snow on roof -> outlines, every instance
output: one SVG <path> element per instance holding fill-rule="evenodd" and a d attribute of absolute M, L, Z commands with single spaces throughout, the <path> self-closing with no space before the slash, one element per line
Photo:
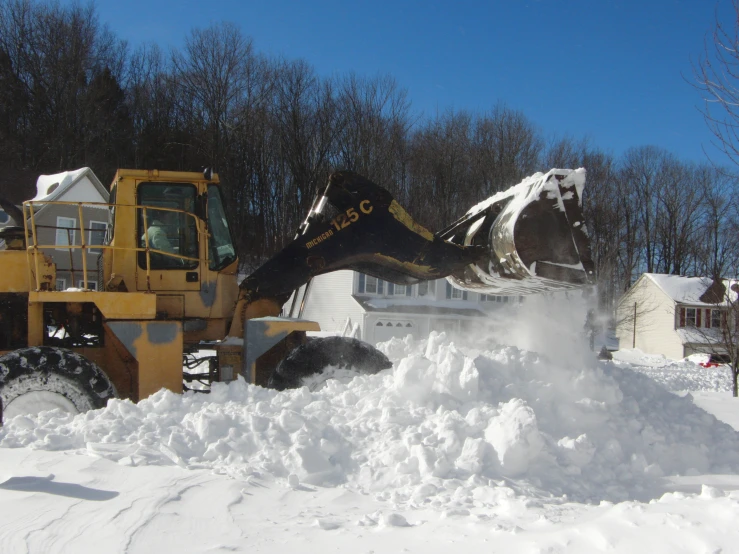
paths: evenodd
<path fill-rule="evenodd" d="M 681 340 L 682 344 L 697 344 L 720 345 L 722 341 L 720 331 L 719 329 L 709 328 L 683 327 L 685 328 L 678 328 L 676 331 Z"/>
<path fill-rule="evenodd" d="M 57 197 L 74 182 L 76 182 L 83 175 L 86 168 L 82 168 L 74 171 L 70 171 L 49 175 L 40 175 L 37 180 L 37 195 L 31 200 L 51 200 L 52 196 Z"/>
<path fill-rule="evenodd" d="M 85 182 L 89 182 L 97 191 L 105 202 L 109 197 L 108 192 L 90 168 L 86 167 L 80 169 L 49 175 L 39 175 L 36 186 L 37 192 L 36 196 L 31 200 L 36 201 L 52 201 L 58 199 L 78 183 Z M 75 198 L 74 201 L 88 201 L 93 202 L 100 201 L 100 198 L 96 198 L 93 194 L 89 194 L 90 198 Z"/>
<path fill-rule="evenodd" d="M 676 275 L 645 273 L 644 276 L 650 279 L 674 301 L 678 303 L 709 306 L 713 304 L 701 302 L 700 298 L 711 284 L 713 279 L 706 277 L 689 277 Z M 738 282 L 735 280 L 724 279 L 723 282 L 729 294 L 732 301 L 736 301 L 736 293 L 730 290 L 730 286 Z"/>

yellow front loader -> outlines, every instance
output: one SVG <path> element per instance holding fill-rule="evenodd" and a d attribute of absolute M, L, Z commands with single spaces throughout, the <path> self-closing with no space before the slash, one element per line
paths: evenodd
<path fill-rule="evenodd" d="M 585 171 L 555 170 L 534 177 L 479 204 L 458 221 L 436 234 L 415 222 L 385 189 L 351 172 L 336 172 L 318 193 L 293 242 L 239 283 L 239 264 L 228 226 L 216 174 L 120 169 L 111 183 L 109 204 L 28 200 L 21 209 L 2 202 L 17 224 L 0 231 L 5 247 L 0 257 L 0 419 L 57 407 L 73 413 L 101 407 L 112 397 L 141 400 L 164 387 L 177 393 L 190 388 L 207 391 L 211 382 L 235 380 L 240 374 L 247 382 L 280 389 L 302 385 L 304 379 L 330 365 L 351 367 L 358 371 L 375 372 L 391 365 L 385 356 L 364 342 L 342 337 L 308 340 L 306 332 L 319 329 L 315 322 L 280 316 L 290 296 L 317 275 L 348 268 L 402 285 L 447 277 L 457 286 L 480 292 L 517 294 L 588 285 L 594 277 L 580 201 Z M 77 228 L 63 248 L 70 250 L 69 260 L 79 260 L 80 287 L 57 291 L 56 267 L 48 254 L 59 249 L 35 214 L 47 203 L 78 213 Z M 93 205 L 108 212 L 107 232 L 103 244 L 89 244 L 91 225 L 85 222 L 84 208 Z M 92 249 L 100 253 L 92 268 L 87 254 Z M 91 290 L 89 275 L 94 273 L 100 290 Z M 215 351 L 215 356 L 195 357 L 204 348 Z"/>

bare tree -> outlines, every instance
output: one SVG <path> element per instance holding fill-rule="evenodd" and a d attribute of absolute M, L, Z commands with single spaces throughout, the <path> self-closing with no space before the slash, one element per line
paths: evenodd
<path fill-rule="evenodd" d="M 369 78 L 363 78 L 351 73 L 339 80 L 337 104 L 339 110 L 340 130 L 337 140 L 335 166 L 352 170 L 365 175 L 401 197 L 407 193 L 408 138 L 411 125 L 410 108 L 406 90 L 398 86 L 397 82 L 388 74 Z"/>
<path fill-rule="evenodd" d="M 715 24 L 706 38 L 703 54 L 694 66 L 693 71 L 698 87 L 704 94 L 704 107 L 702 111 L 706 123 L 714 137 L 712 144 L 727 156 L 735 165 L 739 165 L 739 0 L 732 0 L 733 16 L 725 20 L 731 23 L 722 22 L 717 10 Z"/>
<path fill-rule="evenodd" d="M 477 199 L 483 199 L 497 192 L 508 188 L 539 169 L 540 156 L 543 149 L 543 142 L 535 126 L 522 112 L 511 109 L 503 104 L 498 104 L 490 111 L 475 118 L 471 149 L 473 178 L 477 188 Z"/>
<path fill-rule="evenodd" d="M 279 179 L 274 182 L 280 197 L 292 200 L 281 207 L 283 236 L 285 240 L 295 232 L 319 185 L 325 183 L 330 169 L 330 157 L 338 131 L 336 117 L 337 108 L 333 84 L 330 80 L 321 80 L 310 65 L 303 60 L 292 62 L 284 61 L 278 65 L 275 86 L 275 97 L 273 106 L 274 130 L 279 142 L 280 161 L 284 165 Z"/>
<path fill-rule="evenodd" d="M 681 321 L 685 323 L 685 330 L 689 333 L 688 340 L 692 340 L 695 350 L 717 355 L 727 361 L 732 381 L 732 397 L 739 397 L 739 283 L 735 280 L 722 279 L 717 276 L 700 299 L 704 304 L 712 305 L 710 308 L 680 308 L 684 310 L 706 311 L 702 318 L 696 313 L 695 319 L 688 321 L 687 314 L 682 312 L 679 316 Z"/>
<path fill-rule="evenodd" d="M 739 203 L 736 199 L 734 180 L 723 171 L 709 166 L 698 166 L 694 172 L 694 184 L 701 189 L 703 199 L 703 208 L 700 215 L 699 234 L 696 240 L 697 249 L 696 256 L 697 267 L 695 273 L 701 275 L 716 276 L 728 274 L 730 268 L 739 267 L 739 243 L 736 239 L 739 228 Z"/>
<path fill-rule="evenodd" d="M 674 161 L 669 153 L 652 145 L 629 149 L 625 154 L 620 177 L 622 183 L 630 189 L 630 193 L 634 195 L 636 212 L 637 231 L 639 238 L 640 247 L 643 253 L 643 270 L 650 273 L 658 270 L 660 247 L 657 237 L 658 226 L 661 210 L 659 199 L 664 193 L 664 189 L 668 186 L 668 179 L 669 167 Z"/>
<path fill-rule="evenodd" d="M 563 137 L 552 139 L 547 146 L 546 150 L 543 155 L 543 166 L 549 168 L 570 168 L 574 169 L 583 166 L 583 155 L 590 150 L 589 140 L 585 138 L 579 140 L 569 136 Z"/>
<path fill-rule="evenodd" d="M 192 136 L 198 140 L 197 146 L 209 164 L 219 167 L 228 154 L 233 123 L 237 120 L 236 111 L 250 84 L 248 63 L 253 57 L 251 39 L 244 37 L 238 27 L 228 22 L 202 29 L 194 29 L 186 39 L 183 52 L 175 51 L 172 57 L 173 68 L 178 97 L 183 104 L 181 115 L 191 121 L 189 126 L 198 128 L 203 131 Z"/>
<path fill-rule="evenodd" d="M 657 215 L 655 223 L 656 263 L 656 272 L 681 275 L 694 263 L 697 248 L 696 241 L 700 228 L 700 219 L 703 200 L 702 186 L 695 186 L 696 172 L 693 168 L 670 156 L 663 158 L 659 179 L 663 184 L 656 189 Z"/>
<path fill-rule="evenodd" d="M 26 0 L 0 0 L 0 78 L 2 93 L 0 115 L 7 125 L 0 125 L 0 138 L 6 153 L 12 155 L 11 165 L 48 171 L 66 169 L 84 164 L 90 152 L 85 138 L 88 134 L 95 135 L 100 129 L 97 122 L 91 123 L 86 103 L 106 99 L 97 107 L 101 116 L 109 109 L 117 113 L 113 118 L 123 115 L 119 83 L 125 60 L 125 44 L 114 36 L 106 26 L 100 24 L 93 5 L 83 6 L 76 4 L 65 6 L 56 3 L 36 4 Z M 88 95 L 88 90 L 94 81 L 96 90 Z"/>
<path fill-rule="evenodd" d="M 474 194 L 470 172 L 470 135 L 472 120 L 470 113 L 449 111 L 426 124 L 414 134 L 411 147 L 410 174 L 411 186 L 414 193 L 408 210 L 423 223 L 433 229 L 441 229 L 463 214 L 466 207 L 474 203 L 469 199 Z"/>

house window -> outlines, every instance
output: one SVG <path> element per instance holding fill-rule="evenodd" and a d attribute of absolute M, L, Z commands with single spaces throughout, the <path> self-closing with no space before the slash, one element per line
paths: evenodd
<path fill-rule="evenodd" d="M 57 278 L 56 281 L 56 289 L 57 291 L 61 291 L 66 290 L 66 279 L 62 278 Z"/>
<path fill-rule="evenodd" d="M 369 294 L 375 294 L 382 295 L 384 292 L 384 281 L 375 277 L 367 275 L 365 277 L 365 292 Z"/>
<path fill-rule="evenodd" d="M 465 291 L 452 287 L 451 283 L 447 282 L 446 285 L 446 299 L 458 299 L 467 300 L 467 291 Z"/>
<path fill-rule="evenodd" d="M 87 289 L 90 290 L 97 290 L 97 281 L 88 280 L 87 285 Z M 84 282 L 85 281 L 82 280 L 78 281 L 78 288 L 83 289 L 84 287 Z"/>
<path fill-rule="evenodd" d="M 401 321 L 393 320 L 380 320 L 374 325 L 377 327 L 385 327 L 392 328 L 398 331 L 402 331 L 405 333 L 409 329 L 413 329 L 413 322 L 406 320 Z"/>
<path fill-rule="evenodd" d="M 90 245 L 101 245 L 105 244 L 105 241 L 107 229 L 107 223 L 96 221 L 90 221 L 90 227 L 88 243 Z M 93 254 L 101 254 L 102 249 L 89 248 L 89 252 Z"/>
<path fill-rule="evenodd" d="M 61 247 L 56 249 L 64 250 L 68 250 L 68 246 L 75 244 L 76 223 L 76 219 L 58 216 L 57 221 L 56 238 L 55 242 L 56 246 Z"/>
<path fill-rule="evenodd" d="M 710 321 L 710 326 L 713 328 L 717 328 L 721 327 L 721 310 L 715 309 L 710 310 L 711 314 Z"/>
<path fill-rule="evenodd" d="M 435 281 L 423 281 L 418 284 L 418 296 L 425 296 L 429 295 L 433 296 L 435 293 Z"/>
<path fill-rule="evenodd" d="M 361 273 L 357 273 L 357 293 L 362 295 L 365 291 L 365 285 L 366 277 L 365 275 Z"/>
<path fill-rule="evenodd" d="M 686 315 L 685 326 L 690 327 L 696 327 L 696 308 L 686 308 Z"/>
<path fill-rule="evenodd" d="M 395 284 L 393 294 L 396 295 L 400 295 L 402 296 L 406 295 L 406 288 L 410 288 L 405 285 L 399 285 Z"/>

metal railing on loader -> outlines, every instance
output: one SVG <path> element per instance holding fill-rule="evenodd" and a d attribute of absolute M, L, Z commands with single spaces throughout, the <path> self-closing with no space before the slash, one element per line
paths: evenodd
<path fill-rule="evenodd" d="M 156 206 L 113 204 L 97 202 L 78 202 L 33 200 L 23 202 L 25 236 L 27 237 L 26 248 L 28 259 L 29 283 L 35 282 L 35 290 L 41 290 L 39 266 L 39 256 L 43 255 L 42 250 L 68 250 L 70 257 L 70 268 L 65 270 L 75 274 L 73 251 L 81 251 L 81 265 L 83 289 L 89 289 L 87 252 L 92 249 L 99 250 L 145 252 L 145 264 L 147 291 L 151 291 L 151 255 L 155 254 L 189 262 L 199 262 L 199 258 L 161 250 L 151 247 L 148 233 L 149 211 L 178 213 L 193 218 L 198 238 L 198 244 L 204 244 L 206 260 L 208 255 L 208 233 L 203 221 L 193 213 L 178 209 Z M 112 245 L 108 239 L 100 243 L 89 243 L 85 241 L 85 232 L 95 231 L 91 228 L 85 228 L 83 207 L 96 207 L 108 210 L 112 209 L 131 208 L 141 212 L 144 233 L 143 238 L 144 245 L 133 247 Z M 56 225 L 37 225 L 35 207 L 44 205 L 76 206 L 79 224 L 74 227 L 63 227 Z M 62 229 L 67 235 L 67 244 L 39 244 L 39 229 L 53 229 L 57 232 Z M 76 244 L 76 234 L 79 230 L 80 242 Z M 106 239 L 110 230 L 110 224 L 106 228 Z"/>

